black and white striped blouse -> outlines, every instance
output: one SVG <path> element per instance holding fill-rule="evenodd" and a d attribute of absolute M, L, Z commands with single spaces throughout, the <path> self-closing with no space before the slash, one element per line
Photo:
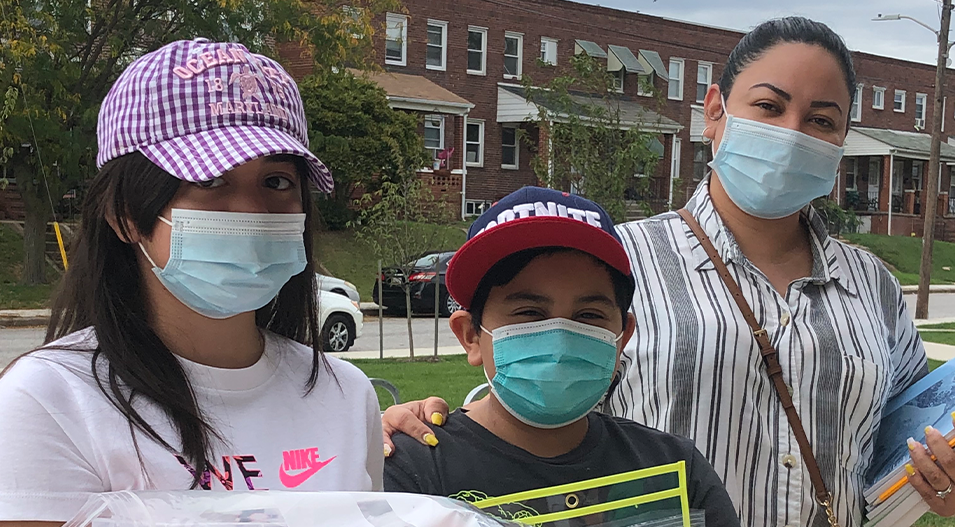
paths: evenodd
<path fill-rule="evenodd" d="M 825 514 L 814 504 L 812 488 L 793 434 L 763 365 L 755 339 L 729 293 L 690 228 L 673 212 L 616 227 L 630 256 L 637 286 L 632 308 L 637 328 L 622 357 L 623 379 L 609 401 L 611 412 L 662 430 L 693 439 L 725 483 L 744 526 L 826 526 Z M 862 525 L 862 478 L 870 463 L 881 414 L 887 400 L 927 372 L 925 349 L 904 304 L 899 284 L 875 256 L 829 238 L 823 221 L 810 206 L 802 213 L 810 233 L 814 262 L 812 276 L 792 283 L 785 298 L 776 292 L 766 277 L 746 259 L 713 207 L 706 179 L 686 206 L 710 237 L 778 351 L 784 375 L 826 481 L 835 498 L 838 518 L 842 526 Z"/>

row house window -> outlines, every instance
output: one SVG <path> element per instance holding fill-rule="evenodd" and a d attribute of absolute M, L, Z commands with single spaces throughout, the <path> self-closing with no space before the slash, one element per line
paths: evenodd
<path fill-rule="evenodd" d="M 429 20 L 427 26 L 427 41 L 426 64 L 427 69 L 438 70 L 442 71 L 446 70 L 447 48 L 447 38 L 448 22 L 433 20 Z"/>
<path fill-rule="evenodd" d="M 862 95 L 864 84 L 858 84 L 854 93 L 850 111 L 850 117 L 852 122 L 861 122 Z"/>
<path fill-rule="evenodd" d="M 872 107 L 873 109 L 882 110 L 884 109 L 884 105 L 885 87 L 873 86 L 873 102 Z"/>
<path fill-rule="evenodd" d="M 699 103 L 703 103 L 708 89 L 712 82 L 712 63 L 700 62 L 698 64 L 697 79 L 696 102 Z"/>
<path fill-rule="evenodd" d="M 486 75 L 487 28 L 471 26 L 468 31 L 468 36 L 467 43 L 468 49 L 467 74 Z"/>
<path fill-rule="evenodd" d="M 895 90 L 894 97 L 894 103 L 893 108 L 895 112 L 904 113 L 905 109 L 906 93 L 904 90 Z"/>
<path fill-rule="evenodd" d="M 682 100 L 683 98 L 684 59 L 679 58 L 670 58 L 668 71 L 669 75 L 668 88 L 668 98 L 672 100 Z"/>
<path fill-rule="evenodd" d="M 519 79 L 522 73 L 523 51 L 523 34 L 519 33 L 507 32 L 505 35 L 504 58 L 504 78 L 509 79 Z"/>

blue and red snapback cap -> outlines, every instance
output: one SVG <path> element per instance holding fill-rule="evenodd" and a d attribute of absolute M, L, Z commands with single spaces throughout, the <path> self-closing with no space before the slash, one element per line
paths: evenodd
<path fill-rule="evenodd" d="M 629 258 L 613 226 L 613 221 L 607 212 L 597 203 L 566 192 L 537 187 L 525 187 L 510 194 L 494 204 L 470 226 L 467 241 L 455 254 L 449 264 L 446 278 L 447 288 L 454 299 L 465 309 L 469 309 L 476 289 L 489 270 L 502 259 L 512 254 L 529 249 L 551 247 L 575 249 L 593 256 L 629 278 L 632 286 L 633 280 Z"/>

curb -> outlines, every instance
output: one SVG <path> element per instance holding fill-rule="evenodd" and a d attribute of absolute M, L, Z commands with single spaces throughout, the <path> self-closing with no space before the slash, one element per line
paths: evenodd
<path fill-rule="evenodd" d="M 945 285 L 938 284 L 934 285 L 931 285 L 929 290 L 930 294 L 949 293 L 955 293 L 955 285 Z M 918 286 L 901 286 L 902 294 L 916 294 L 918 291 Z"/>
<path fill-rule="evenodd" d="M 46 327 L 49 323 L 49 317 L 23 317 L 16 316 L 12 317 L 0 317 L 0 328 L 40 327 Z"/>

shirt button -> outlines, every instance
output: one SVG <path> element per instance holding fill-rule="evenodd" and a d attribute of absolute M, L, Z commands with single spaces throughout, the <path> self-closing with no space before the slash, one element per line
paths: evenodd
<path fill-rule="evenodd" d="M 791 320 L 791 316 L 789 312 L 785 312 L 781 315 L 780 320 L 780 325 L 784 327 L 788 326 Z"/>
<path fill-rule="evenodd" d="M 790 454 L 785 454 L 781 460 L 783 465 L 788 469 L 792 469 L 797 465 L 798 461 L 796 457 Z"/>

